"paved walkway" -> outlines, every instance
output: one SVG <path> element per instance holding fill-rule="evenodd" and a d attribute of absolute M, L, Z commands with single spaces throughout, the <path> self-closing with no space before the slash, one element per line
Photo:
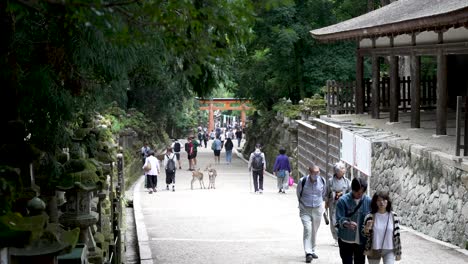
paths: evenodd
<path fill-rule="evenodd" d="M 134 207 L 141 263 L 156 263 L 160 264 L 179 263 L 203 264 L 212 263 L 305 263 L 302 242 L 302 225 L 298 215 L 297 200 L 294 187 L 286 194 L 277 194 L 276 179 L 266 175 L 264 186 L 265 192 L 261 195 L 254 194 L 246 162 L 234 154 L 232 165 L 226 165 L 224 151 L 221 156 L 221 164 L 215 166 L 218 172 L 215 189 L 200 189 L 199 184 L 195 183 L 194 190 L 190 190 L 191 172 L 186 170 L 188 165 L 186 155 L 182 154 L 183 162 L 183 170 L 177 170 L 175 192 L 165 190 L 165 175 L 159 176 L 158 192 L 150 194 L 143 188 L 143 177 L 136 183 L 134 191 Z M 424 239 L 412 231 L 404 230 L 402 234 L 403 256 L 402 264 L 437 264 L 441 263 L 460 264 L 468 263 L 468 256 L 464 250 Z M 312 263 L 337 264 L 341 263 L 337 247 L 332 246 L 333 242 L 328 226 L 322 222 L 319 230 L 318 247 L 317 253 L 320 257 Z M 198 153 L 198 167 L 203 170 L 213 159 L 212 150 L 201 148 Z M 205 171 L 205 185 L 208 186 L 208 180 Z"/>

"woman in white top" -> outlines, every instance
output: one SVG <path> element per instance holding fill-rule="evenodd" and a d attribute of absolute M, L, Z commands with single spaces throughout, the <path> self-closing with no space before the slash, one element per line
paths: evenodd
<path fill-rule="evenodd" d="M 144 169 L 147 180 L 147 186 L 149 193 L 150 194 L 157 191 L 157 176 L 159 175 L 160 169 L 159 162 L 154 156 L 154 152 L 155 151 L 151 150 L 148 152 L 148 156 L 145 160 L 145 163 L 142 168 Z M 149 170 L 145 170 L 146 169 L 144 168 L 148 166 L 149 163 Z"/>
<path fill-rule="evenodd" d="M 401 246 L 399 222 L 399 218 L 392 210 L 392 206 L 387 192 L 378 192 L 374 194 L 371 203 L 371 212 L 365 217 L 364 224 L 363 233 L 367 238 L 364 254 L 368 257 L 369 264 L 379 264 L 381 258 L 384 264 L 393 264 L 397 260 L 401 260 Z"/>

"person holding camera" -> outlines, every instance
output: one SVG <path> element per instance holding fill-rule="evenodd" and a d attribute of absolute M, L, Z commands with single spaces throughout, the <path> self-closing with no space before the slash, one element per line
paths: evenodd
<path fill-rule="evenodd" d="M 350 180 L 345 177 L 346 170 L 345 163 L 339 162 L 334 165 L 334 175 L 328 180 L 327 189 L 327 199 L 325 202 L 325 208 L 328 209 L 329 214 L 328 214 L 330 222 L 330 228 L 334 241 L 334 246 L 338 246 L 338 239 L 336 227 L 336 205 L 339 199 L 342 195 L 347 193 L 351 191 L 351 184 Z"/>
<path fill-rule="evenodd" d="M 371 210 L 370 206 L 371 202 L 371 198 L 367 195 L 365 193 L 367 189 L 367 181 L 363 178 L 354 178 L 351 182 L 351 192 L 343 195 L 339 198 L 336 207 L 336 219 L 338 231 L 338 240 L 340 256 L 343 264 L 365 264 L 364 247 L 367 238 L 361 233 L 364 227 L 364 218 Z"/>
<path fill-rule="evenodd" d="M 401 260 L 401 244 L 400 237 L 399 218 L 396 213 L 392 211 L 392 204 L 390 200 L 388 192 L 383 192 L 381 191 L 374 194 L 371 203 L 371 212 L 365 217 L 363 233 L 367 238 L 364 253 L 367 256 L 369 264 L 379 264 L 382 258 L 384 264 L 393 264 L 397 260 Z"/>

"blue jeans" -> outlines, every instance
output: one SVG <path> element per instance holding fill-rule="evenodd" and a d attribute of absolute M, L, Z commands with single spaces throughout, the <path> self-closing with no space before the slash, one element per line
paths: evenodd
<path fill-rule="evenodd" d="M 226 161 L 229 163 L 231 163 L 232 157 L 232 150 L 226 150 Z"/>

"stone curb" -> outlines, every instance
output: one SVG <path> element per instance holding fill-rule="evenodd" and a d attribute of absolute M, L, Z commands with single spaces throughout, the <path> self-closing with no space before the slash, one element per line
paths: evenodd
<path fill-rule="evenodd" d="M 134 210 L 134 214 L 136 230 L 136 234 L 138 242 L 138 247 L 140 259 L 140 264 L 148 264 L 153 263 L 153 260 L 149 244 L 149 240 L 147 231 L 146 226 L 144 222 L 144 216 L 142 212 L 141 204 L 140 199 L 141 201 L 140 193 L 141 187 L 145 178 L 143 175 L 134 185 L 133 193 L 134 199 L 133 198 Z"/>

